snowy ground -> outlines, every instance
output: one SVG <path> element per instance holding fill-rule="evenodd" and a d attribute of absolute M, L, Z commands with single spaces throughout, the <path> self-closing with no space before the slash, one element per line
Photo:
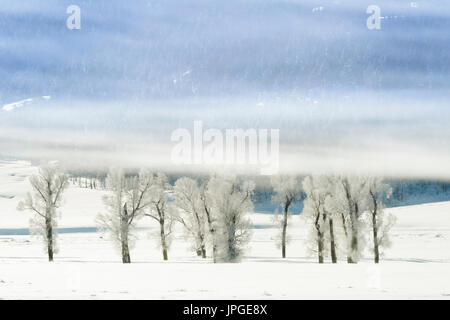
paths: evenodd
<path fill-rule="evenodd" d="M 102 192 L 72 187 L 68 190 L 59 226 L 61 233 L 58 239 L 60 250 L 53 263 L 48 263 L 40 241 L 26 234 L 30 214 L 16 211 L 17 203 L 28 189 L 26 177 L 36 171 L 25 162 L 4 162 L 0 163 L 0 299 L 132 299 L 136 298 L 149 299 L 345 299 L 398 299 L 403 298 L 450 299 L 450 202 L 445 202 L 389 209 L 399 219 L 393 233 L 394 245 L 378 267 L 374 265 L 369 257 L 357 265 L 349 265 L 345 263 L 318 265 L 314 257 L 307 257 L 304 243 L 305 229 L 298 216 L 292 218 L 289 232 L 292 239 L 287 251 L 289 259 L 280 259 L 280 251 L 275 245 L 276 230 L 272 226 L 270 214 L 252 214 L 255 226 L 252 239 L 244 261 L 238 264 L 212 264 L 210 259 L 203 261 L 194 255 L 182 235 L 178 234 L 171 247 L 168 263 L 163 261 L 152 232 L 156 226 L 149 220 L 142 221 L 140 239 L 132 253 L 132 265 L 123 265 L 118 254 L 107 239 L 95 231 L 95 217 L 103 208 L 101 198 Z"/>

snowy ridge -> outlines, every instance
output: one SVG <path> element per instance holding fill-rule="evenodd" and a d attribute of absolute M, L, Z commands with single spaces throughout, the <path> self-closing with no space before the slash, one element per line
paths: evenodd
<path fill-rule="evenodd" d="M 40 96 L 42 97 L 34 98 L 29 98 L 14 102 L 8 104 L 4 104 L 2 108 L 4 111 L 9 112 L 22 107 L 34 101 L 32 100 L 41 99 L 47 100 L 51 99 L 51 96 Z"/>

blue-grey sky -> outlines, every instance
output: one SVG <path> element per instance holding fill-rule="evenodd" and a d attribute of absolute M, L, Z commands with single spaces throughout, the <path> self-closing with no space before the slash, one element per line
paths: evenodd
<path fill-rule="evenodd" d="M 216 0 L 139 0 L 135 1 L 75 0 L 20 1 L 5 0 L 0 3 L 0 31 L 1 101 L 5 103 L 26 96 L 40 95 L 43 91 L 62 98 L 83 99 L 134 99 L 229 95 L 265 92 L 292 91 L 306 89 L 337 89 L 356 88 L 379 89 L 410 89 L 449 88 L 449 59 L 450 1 L 418 1 L 414 8 L 411 1 L 376 1 L 383 17 L 381 30 L 371 31 L 366 28 L 366 8 L 374 1 Z M 71 3 L 81 7 L 81 30 L 68 30 L 65 23 L 68 16 L 66 9 Z"/>
<path fill-rule="evenodd" d="M 240 0 L 142 0 L 130 1 L 84 0 L 1 0 L 0 5 L 0 106 L 32 98 L 21 107 L 9 112 L 0 112 L 2 155 L 47 155 L 50 149 L 58 155 L 72 150 L 123 150 L 133 145 L 143 154 L 152 146 L 169 144 L 170 131 L 181 126 L 191 128 L 193 120 L 202 120 L 210 127 L 259 127 L 283 129 L 280 136 L 286 151 L 302 158 L 303 149 L 345 151 L 380 155 L 380 150 L 401 151 L 399 164 L 417 153 L 430 155 L 422 165 L 445 162 L 449 157 L 449 144 L 450 40 L 450 0 L 401 1 Z M 73 4 L 81 7 L 81 30 L 68 30 L 66 8 Z M 381 30 L 368 30 L 366 8 L 373 4 L 381 7 Z M 397 165 L 385 169 L 391 174 L 396 172 Z M 329 153 L 322 157 L 333 159 Z"/>

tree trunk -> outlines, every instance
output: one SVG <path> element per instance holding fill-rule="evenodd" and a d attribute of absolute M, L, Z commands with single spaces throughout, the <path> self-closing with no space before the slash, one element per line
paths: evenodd
<path fill-rule="evenodd" d="M 228 226 L 228 255 L 227 260 L 232 262 L 236 261 L 236 260 L 238 256 L 236 245 L 236 230 L 235 217 L 233 217 L 233 218 L 229 225 Z"/>
<path fill-rule="evenodd" d="M 347 242 L 349 237 L 351 238 L 350 248 L 347 248 L 347 263 L 356 263 L 354 254 L 357 252 L 358 243 L 357 236 L 357 227 L 356 225 L 358 213 L 358 205 L 353 200 L 351 195 L 349 183 L 347 179 L 343 180 L 343 185 L 346 195 L 346 197 L 349 208 L 350 225 L 348 230 L 345 224 L 346 220 L 343 214 L 342 215 L 343 224 Z"/>
<path fill-rule="evenodd" d="M 323 237 L 323 233 L 321 232 L 320 219 L 320 211 L 318 211 L 317 214 L 314 225 L 315 225 L 316 230 L 317 234 L 318 255 L 319 264 L 324 262 L 323 255 L 323 248 L 324 244 Z"/>
<path fill-rule="evenodd" d="M 378 233 L 376 221 L 376 214 L 373 214 L 373 231 L 374 249 L 374 261 L 375 263 L 379 263 L 379 252 Z"/>
<path fill-rule="evenodd" d="M 160 226 L 161 244 L 162 248 L 163 260 L 166 261 L 168 260 L 168 255 L 166 239 L 164 223 L 164 220 L 160 220 Z"/>
<path fill-rule="evenodd" d="M 371 191 L 370 193 L 372 198 L 373 204 L 374 205 L 372 215 L 373 238 L 374 244 L 374 261 L 376 264 L 379 263 L 379 252 L 378 233 L 377 218 L 378 208 L 378 204 L 376 195 Z"/>
<path fill-rule="evenodd" d="M 353 230 L 352 232 L 351 249 L 350 255 L 348 258 L 348 263 L 357 263 L 356 259 L 355 258 L 355 254 L 357 253 L 358 249 L 358 243 L 357 234 L 357 230 Z"/>
<path fill-rule="evenodd" d="M 346 220 L 344 214 L 341 213 L 342 223 L 345 236 L 346 240 L 346 244 L 347 244 L 348 238 L 348 233 L 346 224 Z M 347 263 L 353 263 L 353 261 L 347 249 Z"/>
<path fill-rule="evenodd" d="M 283 218 L 282 235 L 282 258 L 286 258 L 286 238 L 287 220 L 285 216 Z"/>
<path fill-rule="evenodd" d="M 324 263 L 324 238 L 323 233 L 319 232 L 318 235 L 318 259 L 319 263 Z"/>
<path fill-rule="evenodd" d="M 206 257 L 206 249 L 204 243 L 201 248 L 201 255 L 204 260 Z"/>
<path fill-rule="evenodd" d="M 121 240 L 122 258 L 122 262 L 125 263 L 131 263 L 129 248 L 128 239 L 128 227 L 129 229 L 128 220 L 128 216 L 127 203 L 125 203 L 123 207 L 123 210 L 121 220 Z"/>
<path fill-rule="evenodd" d="M 122 241 L 122 261 L 124 264 L 127 263 L 131 263 L 131 260 L 129 250 L 128 241 Z"/>
<path fill-rule="evenodd" d="M 281 242 L 282 250 L 282 258 L 286 258 L 286 244 L 287 226 L 288 212 L 291 201 L 288 199 L 287 198 L 285 205 L 283 214 L 282 231 L 282 244 Z"/>
<path fill-rule="evenodd" d="M 355 204 L 354 211 L 351 215 L 351 220 L 352 218 L 351 225 L 351 239 L 350 256 L 348 260 L 348 263 L 357 263 L 355 256 L 358 252 L 358 229 L 357 222 L 359 209 L 358 208 L 358 204 Z"/>
<path fill-rule="evenodd" d="M 212 240 L 213 258 L 213 262 L 216 263 L 217 263 L 217 246 L 215 238 L 215 229 L 213 225 L 210 213 L 205 203 L 204 207 L 206 214 L 209 228 L 209 232 L 211 233 Z"/>
<path fill-rule="evenodd" d="M 198 236 L 199 239 L 201 244 L 197 251 L 198 256 L 201 256 L 202 258 L 206 258 L 206 250 L 204 242 L 205 242 L 204 239 L 205 238 L 204 233 L 203 235 L 201 231 L 199 231 Z M 200 228 L 200 223 L 199 226 Z"/>
<path fill-rule="evenodd" d="M 197 252 L 198 256 L 202 256 L 202 258 L 206 258 L 206 251 L 204 243 L 205 236 L 203 233 L 203 225 L 201 220 L 200 219 L 198 212 L 194 209 L 195 216 L 198 228 L 198 232 L 197 236 L 200 241 L 200 247 L 199 247 Z"/>
<path fill-rule="evenodd" d="M 333 223 L 333 219 L 331 218 L 329 219 L 330 235 L 330 248 L 332 263 L 337 263 L 336 247 L 335 242 L 334 232 Z"/>
<path fill-rule="evenodd" d="M 53 244 L 53 234 L 51 221 L 48 217 L 46 220 L 46 227 L 47 235 L 46 233 L 47 241 L 47 247 L 49 263 L 53 261 L 53 255 L 54 251 Z"/>
<path fill-rule="evenodd" d="M 217 263 L 217 246 L 215 238 L 215 233 L 212 233 L 213 241 L 213 262 L 216 263 Z M 214 229 L 213 230 L 214 232 Z"/>
<path fill-rule="evenodd" d="M 214 228 L 211 220 L 209 214 L 207 216 L 208 220 L 209 230 L 211 234 L 212 240 L 213 261 L 213 263 L 217 263 L 217 249 L 216 236 L 216 232 L 215 228 Z"/>

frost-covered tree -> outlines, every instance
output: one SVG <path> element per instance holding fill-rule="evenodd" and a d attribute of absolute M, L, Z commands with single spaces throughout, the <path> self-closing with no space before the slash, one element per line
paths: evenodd
<path fill-rule="evenodd" d="M 380 257 L 380 248 L 389 248 L 391 244 L 389 233 L 391 228 L 395 222 L 395 217 L 390 214 L 386 214 L 384 210 L 384 205 L 383 201 L 391 196 L 392 192 L 392 188 L 388 185 L 382 182 L 382 178 L 369 178 L 368 189 L 369 200 L 368 204 L 370 217 L 369 219 L 372 230 L 374 261 L 375 263 L 379 263 Z"/>
<path fill-rule="evenodd" d="M 280 224 L 281 232 L 281 242 L 282 258 L 286 258 L 287 230 L 288 224 L 288 220 L 291 213 L 290 210 L 291 206 L 297 201 L 300 200 L 302 193 L 301 184 L 295 176 L 287 176 L 281 175 L 272 177 L 271 182 L 272 187 L 275 193 L 272 198 L 272 202 L 280 205 L 282 209 L 282 216 Z"/>
<path fill-rule="evenodd" d="M 160 227 L 159 234 L 160 243 L 164 260 L 168 260 L 168 251 L 170 244 L 170 237 L 172 233 L 172 227 L 176 217 L 176 213 L 172 203 L 169 202 L 169 193 L 171 188 L 166 175 L 162 173 L 159 173 L 153 177 L 153 183 L 150 192 L 151 203 L 147 209 L 145 215 L 157 221 Z"/>
<path fill-rule="evenodd" d="M 200 202 L 204 212 L 206 219 L 209 233 L 207 238 L 211 244 L 213 255 L 213 259 L 214 263 L 217 263 L 218 256 L 217 249 L 217 222 L 214 216 L 212 208 L 212 201 L 207 191 L 208 182 L 204 181 L 201 186 L 199 196 L 200 194 Z"/>
<path fill-rule="evenodd" d="M 206 258 L 206 238 L 208 230 L 207 218 L 203 202 L 201 196 L 201 190 L 196 180 L 186 177 L 182 177 L 176 181 L 174 188 L 175 206 L 180 210 L 180 214 L 178 216 L 178 221 L 180 221 L 194 241 L 194 247 L 198 256 L 202 256 L 202 258 Z"/>
<path fill-rule="evenodd" d="M 340 233 L 339 213 L 334 211 L 332 204 L 330 207 L 329 203 L 333 203 L 334 192 L 335 188 L 336 181 L 336 177 L 332 176 L 325 176 L 324 179 L 323 190 L 326 194 L 324 210 L 328 220 L 328 231 L 330 246 L 330 252 L 332 263 L 337 263 L 337 254 L 339 247 L 340 241 L 337 240 L 340 238 L 341 231 Z"/>
<path fill-rule="evenodd" d="M 328 195 L 327 188 L 328 179 L 322 176 L 314 176 L 312 177 L 306 177 L 303 182 L 303 189 L 306 195 L 306 199 L 304 201 L 304 208 L 301 217 L 309 222 L 313 227 L 311 230 L 310 235 L 312 242 L 316 245 L 319 264 L 324 262 L 326 249 L 325 244 L 325 234 L 328 230 L 328 221 L 329 217 L 325 208 L 325 202 Z"/>
<path fill-rule="evenodd" d="M 150 204 L 150 190 L 152 186 L 153 180 L 152 174 L 146 171 L 141 171 L 138 176 L 126 177 L 122 169 L 112 169 L 106 179 L 106 185 L 111 194 L 104 196 L 104 201 L 105 205 L 108 209 L 107 213 L 98 214 L 97 221 L 99 227 L 109 232 L 114 243 L 119 249 L 121 253 L 123 263 L 131 263 L 130 250 L 133 247 L 135 239 L 134 231 L 136 226 L 136 222 L 143 216 L 145 210 Z"/>
<path fill-rule="evenodd" d="M 58 168 L 55 164 L 50 164 L 39 168 L 38 174 L 31 176 L 29 180 L 32 188 L 32 193 L 28 193 L 25 199 L 19 203 L 18 210 L 31 210 L 35 215 L 30 221 L 30 229 L 43 237 L 48 255 L 49 261 L 53 261 L 53 257 L 57 250 L 56 243 L 56 235 L 54 231 L 57 225 L 57 210 L 61 203 L 64 192 L 69 185 L 67 176 L 62 172 Z"/>
<path fill-rule="evenodd" d="M 348 230 L 349 212 L 348 201 L 347 197 L 343 196 L 342 187 L 342 180 L 345 177 L 337 176 L 331 176 L 322 175 L 311 177 L 309 181 L 309 187 L 313 189 L 317 199 L 312 195 L 310 197 L 312 202 L 320 200 L 323 219 L 320 227 L 327 231 L 323 234 L 325 242 L 329 242 L 329 248 L 325 243 L 326 251 L 330 253 L 332 263 L 337 263 L 339 253 L 347 254 L 349 251 L 347 247 L 348 238 L 352 235 Z M 314 242 L 316 238 L 315 234 L 320 225 L 312 224 L 316 226 L 312 236 Z M 361 218 L 359 222 L 360 226 L 363 223 Z M 308 183 L 306 178 L 303 183 Z"/>
<path fill-rule="evenodd" d="M 254 188 L 254 183 L 249 181 L 240 183 L 236 177 L 212 177 L 209 182 L 207 188 L 207 193 L 211 202 L 211 206 L 217 227 L 216 238 L 218 260 L 225 262 L 235 262 L 240 259 L 245 245 L 249 242 L 251 224 L 246 215 L 253 210 L 253 204 L 251 198 Z"/>
<path fill-rule="evenodd" d="M 333 196 L 331 200 L 327 202 L 327 210 L 340 216 L 347 244 L 347 263 L 356 263 L 362 255 L 365 245 L 364 228 L 365 226 L 363 214 L 367 207 L 367 194 L 368 181 L 367 177 L 362 177 L 354 176 L 350 177 L 344 176 L 339 176 L 335 178 L 335 187 L 333 191 Z"/>

